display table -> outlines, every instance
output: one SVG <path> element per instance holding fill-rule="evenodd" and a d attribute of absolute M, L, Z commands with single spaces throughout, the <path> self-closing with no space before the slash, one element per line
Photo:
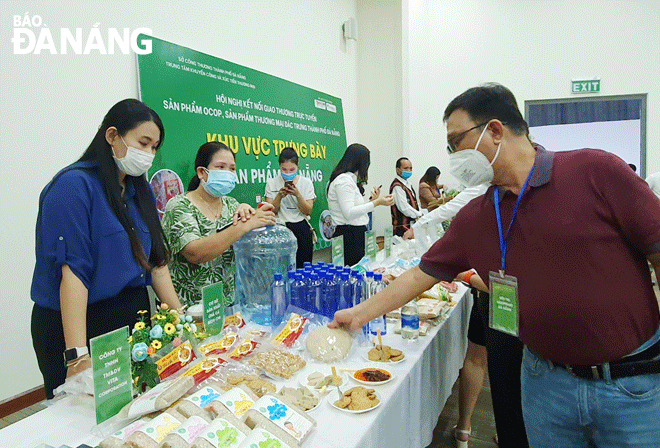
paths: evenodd
<path fill-rule="evenodd" d="M 375 364 L 390 371 L 395 378 L 388 383 L 374 387 L 381 398 L 380 407 L 362 414 L 348 414 L 333 408 L 328 401 L 337 399 L 337 389 L 332 389 L 317 409 L 309 413 L 317 422 L 317 426 L 303 444 L 303 448 L 354 447 L 367 448 L 400 447 L 423 448 L 431 444 L 434 427 L 457 378 L 459 370 L 462 366 L 467 344 L 467 330 L 472 299 L 469 289 L 459 284 L 459 290 L 453 296 L 457 303 L 443 324 L 432 328 L 428 335 L 420 337 L 418 341 L 410 343 L 390 331 L 383 339 L 383 343 L 401 349 L 407 354 L 403 362 L 395 364 L 370 363 L 363 358 L 367 348 L 359 348 L 349 361 L 342 363 L 341 367 L 360 368 Z M 102 439 L 91 434 L 91 430 L 95 423 L 95 415 L 92 397 L 68 397 L 37 413 L 0 430 L 0 446 L 16 448 L 34 448 L 44 443 L 56 447 L 67 445 L 74 447 L 84 444 L 95 446 Z M 299 379 L 295 375 L 291 380 L 277 385 L 297 385 Z M 348 384 L 341 387 L 344 391 L 358 384 L 351 380 Z"/>

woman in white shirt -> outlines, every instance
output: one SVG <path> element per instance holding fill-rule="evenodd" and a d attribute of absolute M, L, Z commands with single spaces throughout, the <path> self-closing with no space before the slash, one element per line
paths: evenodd
<path fill-rule="evenodd" d="M 296 237 L 298 246 L 296 257 L 296 267 L 301 269 L 306 261 L 311 262 L 313 254 L 313 242 L 311 225 L 306 221 L 312 210 L 316 194 L 311 180 L 298 174 L 298 155 L 292 147 L 285 147 L 279 155 L 280 175 L 268 180 L 266 184 L 265 200 L 273 205 L 278 224 L 284 225 L 292 231 Z"/>
<path fill-rule="evenodd" d="M 343 156 L 330 176 L 327 192 L 328 207 L 334 224 L 336 228 L 334 236 L 342 235 L 344 240 L 344 261 L 346 265 L 353 266 L 361 260 L 365 252 L 365 245 L 364 236 L 369 219 L 368 214 L 377 206 L 390 206 L 394 204 L 393 195 L 380 196 L 380 187 L 374 188 L 370 196 L 370 200 L 365 202 L 363 197 L 364 191 L 364 185 L 367 181 L 370 162 L 370 154 L 368 149 L 360 144 L 351 144 L 346 150 Z"/>

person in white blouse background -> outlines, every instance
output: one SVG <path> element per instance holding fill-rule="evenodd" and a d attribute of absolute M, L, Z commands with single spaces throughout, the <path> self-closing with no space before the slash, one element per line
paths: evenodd
<path fill-rule="evenodd" d="M 312 210 L 316 196 L 312 182 L 309 178 L 301 176 L 298 172 L 298 155 L 292 147 L 286 147 L 281 152 L 279 156 L 280 175 L 269 179 L 266 184 L 265 197 L 267 202 L 273 205 L 278 224 L 284 225 L 292 231 L 296 237 L 298 245 L 296 256 L 296 268 L 302 268 L 305 262 L 311 262 L 313 255 L 313 239 L 311 227 L 307 219 Z"/>
<path fill-rule="evenodd" d="M 390 186 L 390 193 L 394 196 L 395 203 L 391 208 L 393 234 L 399 236 L 403 236 L 406 231 L 410 229 L 412 224 L 416 219 L 421 217 L 423 213 L 420 209 L 417 196 L 412 185 L 408 180 L 412 175 L 412 163 L 407 157 L 401 157 L 396 162 L 396 176 Z"/>
<path fill-rule="evenodd" d="M 370 162 L 370 154 L 368 149 L 363 145 L 355 143 L 348 146 L 343 156 L 331 174 L 327 190 L 327 197 L 328 207 L 332 220 L 336 227 L 334 237 L 342 235 L 344 240 L 344 264 L 351 266 L 359 262 L 365 254 L 365 245 L 364 236 L 369 219 L 368 214 L 378 206 L 391 206 L 395 203 L 392 195 L 380 196 L 380 186 L 373 189 L 368 202 L 363 199 L 364 185 L 367 181 Z"/>

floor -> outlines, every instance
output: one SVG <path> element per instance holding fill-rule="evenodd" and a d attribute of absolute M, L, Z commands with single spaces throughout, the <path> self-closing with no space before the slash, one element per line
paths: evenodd
<path fill-rule="evenodd" d="M 494 448 L 498 445 L 494 442 L 495 430 L 495 424 L 492 409 L 492 404 L 488 379 L 486 374 L 485 383 L 476 405 L 472 418 L 472 433 L 469 444 L 469 448 Z M 435 448 L 456 447 L 452 435 L 452 428 L 456 423 L 458 416 L 458 383 L 456 383 L 450 396 L 439 418 L 433 434 L 433 439 L 431 443 L 427 448 Z"/>

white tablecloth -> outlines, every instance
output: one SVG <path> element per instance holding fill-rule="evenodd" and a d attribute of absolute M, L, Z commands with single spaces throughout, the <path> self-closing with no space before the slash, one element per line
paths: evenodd
<path fill-rule="evenodd" d="M 424 448 L 431 443 L 433 430 L 462 366 L 467 344 L 466 337 L 472 298 L 468 289 L 459 284 L 459 290 L 453 297 L 459 301 L 443 324 L 432 328 L 429 334 L 412 343 L 404 340 L 390 330 L 383 339 L 385 344 L 404 350 L 406 357 L 404 362 L 378 366 L 388 369 L 395 377 L 390 383 L 374 387 L 382 400 L 380 406 L 372 411 L 361 414 L 349 414 L 334 409 L 328 402 L 337 399 L 337 391 L 333 389 L 316 410 L 309 414 L 317 420 L 317 426 L 303 444 L 304 448 L 356 447 L 367 448 L 399 447 Z M 25 448 L 34 448 L 43 443 L 56 447 L 67 445 L 74 447 L 84 444 L 94 446 L 102 440 L 90 433 L 95 421 L 92 397 L 68 397 L 48 408 L 0 430 L 0 447 Z M 360 348 L 343 367 L 361 368 L 370 363 L 364 360 L 365 348 Z M 295 376 L 288 384 L 292 385 L 298 381 Z M 356 385 L 353 381 L 342 390 Z"/>

